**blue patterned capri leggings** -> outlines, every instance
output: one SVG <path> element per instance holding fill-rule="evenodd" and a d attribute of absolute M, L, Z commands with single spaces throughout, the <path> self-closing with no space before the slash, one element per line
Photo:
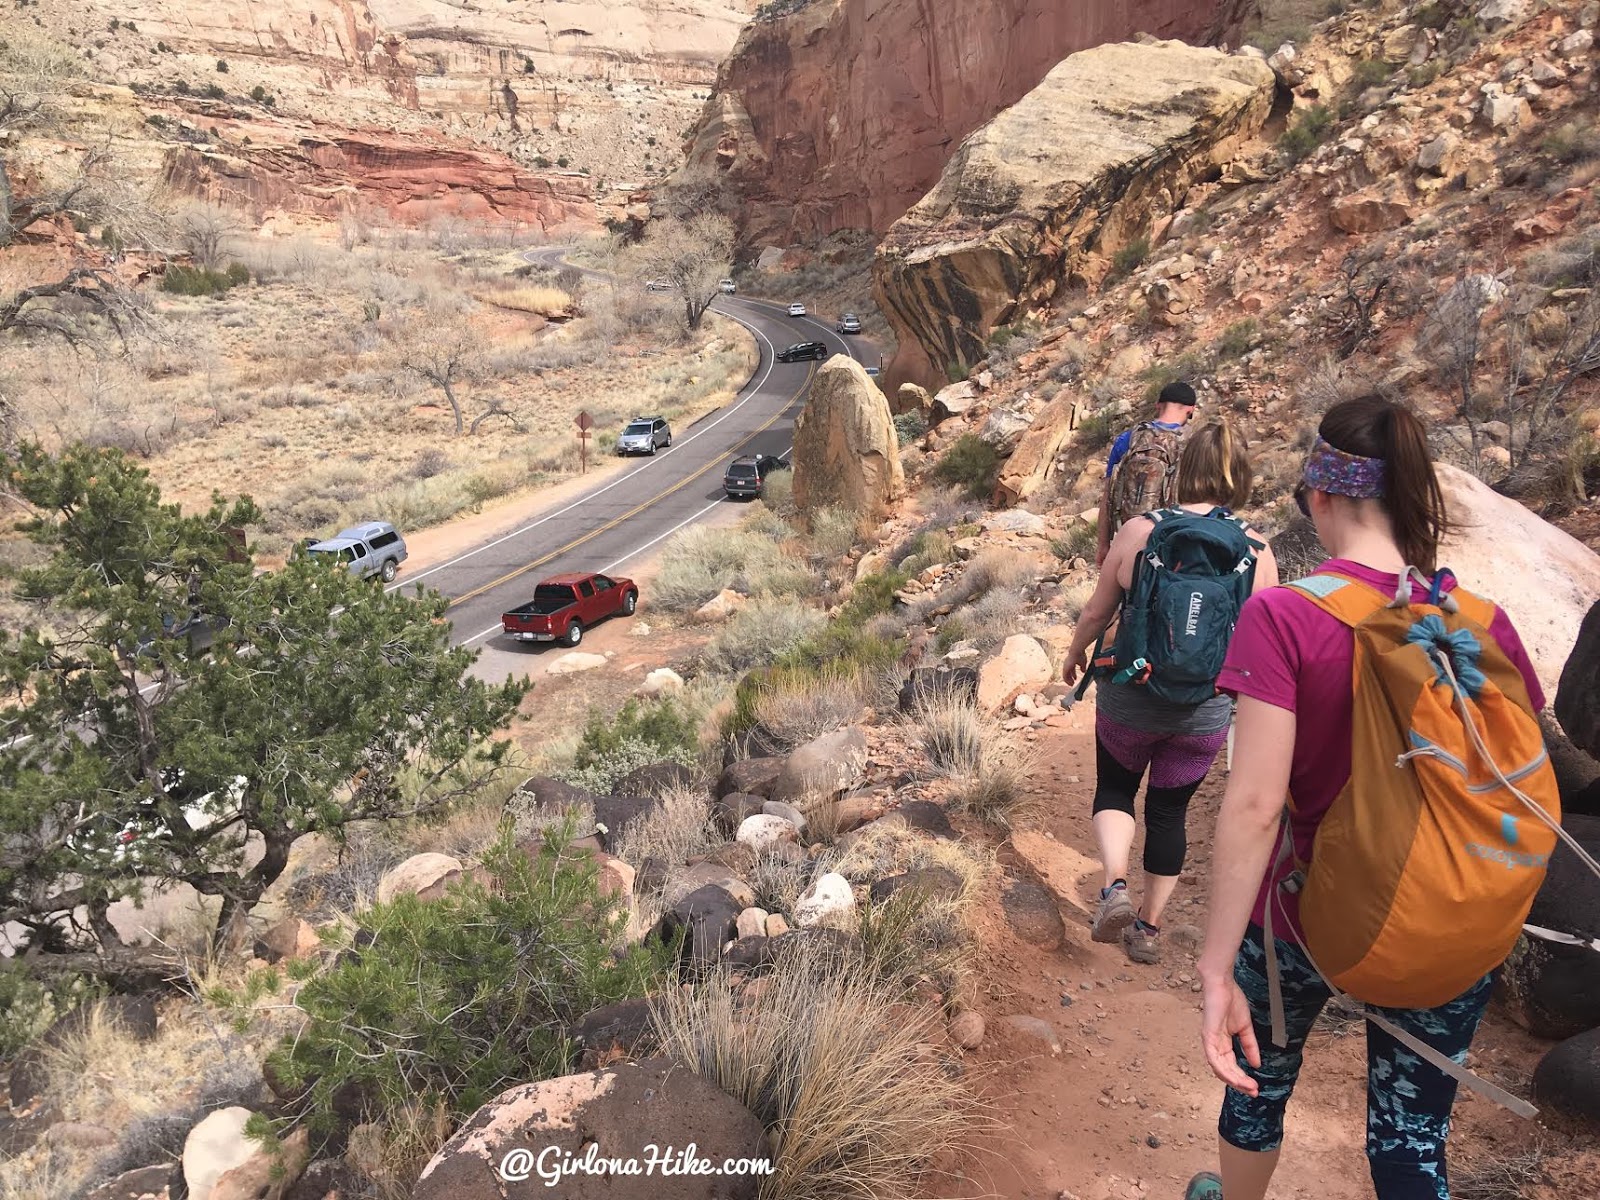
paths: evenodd
<path fill-rule="evenodd" d="M 1368 1082 L 1366 1150 L 1378 1200 L 1450 1200 L 1444 1154 L 1457 1082 L 1411 1052 L 1378 1027 L 1367 1024 Z M 1289 1045 L 1285 1049 L 1271 1045 L 1268 991 L 1262 929 L 1252 924 L 1236 959 L 1234 977 L 1249 1002 L 1262 1061 L 1260 1070 L 1252 1069 L 1240 1055 L 1239 1066 L 1259 1082 L 1259 1096 L 1252 1098 L 1229 1088 L 1225 1094 L 1218 1131 L 1226 1143 L 1247 1151 L 1271 1152 L 1281 1145 L 1285 1109 L 1301 1068 L 1304 1043 L 1330 994 L 1299 946 L 1279 938 L 1278 950 Z M 1490 995 L 1492 976 L 1487 976 L 1466 993 L 1438 1008 L 1423 1010 L 1381 1009 L 1396 1025 L 1459 1062 L 1463 1062 Z"/>

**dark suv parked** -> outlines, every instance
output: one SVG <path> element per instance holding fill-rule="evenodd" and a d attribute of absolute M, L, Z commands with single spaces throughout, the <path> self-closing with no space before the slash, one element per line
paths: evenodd
<path fill-rule="evenodd" d="M 818 341 L 793 344 L 778 353 L 777 358 L 779 362 L 793 362 L 807 360 L 823 360 L 829 356 L 828 348 L 825 343 Z"/>
<path fill-rule="evenodd" d="M 738 457 L 730 463 L 726 470 L 723 483 L 725 494 L 730 498 L 759 498 L 762 494 L 765 478 L 773 471 L 787 468 L 789 464 L 777 457 L 764 455 Z"/>

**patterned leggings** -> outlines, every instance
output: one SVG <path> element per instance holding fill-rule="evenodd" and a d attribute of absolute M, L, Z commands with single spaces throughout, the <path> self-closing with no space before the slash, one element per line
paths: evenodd
<path fill-rule="evenodd" d="M 1366 1150 L 1378 1200 L 1450 1200 L 1444 1154 L 1457 1082 L 1411 1052 L 1378 1027 L 1367 1024 L 1368 1098 Z M 1261 1069 L 1252 1069 L 1240 1055 L 1239 1066 L 1258 1081 L 1260 1094 L 1254 1099 L 1231 1089 L 1226 1090 L 1218 1130 L 1228 1144 L 1248 1151 L 1269 1152 L 1282 1142 L 1284 1112 L 1301 1068 L 1304 1043 L 1330 994 L 1300 947 L 1280 938 L 1277 944 L 1289 1044 L 1285 1049 L 1271 1045 L 1268 991 L 1262 929 L 1251 925 L 1236 960 L 1234 975 L 1249 1003 L 1262 1060 Z M 1490 997 L 1492 976 L 1487 976 L 1465 994 L 1437 1008 L 1424 1010 L 1381 1009 L 1396 1025 L 1461 1063 Z"/>
<path fill-rule="evenodd" d="M 1143 866 L 1147 874 L 1174 877 L 1181 873 L 1186 855 L 1186 808 L 1227 738 L 1226 728 L 1211 734 L 1196 735 L 1148 733 L 1129 728 L 1100 713 L 1096 720 L 1097 772 L 1093 813 L 1112 810 L 1134 815 L 1134 800 L 1147 767 L 1150 775 L 1145 801 L 1146 833 Z"/>

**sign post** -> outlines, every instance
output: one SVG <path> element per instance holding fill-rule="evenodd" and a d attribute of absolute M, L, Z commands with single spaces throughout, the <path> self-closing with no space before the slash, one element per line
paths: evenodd
<path fill-rule="evenodd" d="M 593 424 L 593 419 L 585 409 L 578 414 L 576 421 L 580 443 L 580 474 L 586 474 L 587 466 L 587 446 Z"/>

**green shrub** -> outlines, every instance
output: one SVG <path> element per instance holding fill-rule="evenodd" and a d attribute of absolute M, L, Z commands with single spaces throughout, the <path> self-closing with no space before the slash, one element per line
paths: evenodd
<path fill-rule="evenodd" d="M 841 607 L 836 619 L 853 623 L 862 623 L 874 616 L 889 612 L 893 609 L 895 593 L 902 589 L 910 578 L 909 573 L 894 570 L 887 572 L 870 574 L 856 581 L 849 598 Z"/>
<path fill-rule="evenodd" d="M 922 413 L 915 410 L 897 415 L 893 420 L 898 445 L 902 447 L 922 437 L 927 432 L 927 421 Z"/>
<path fill-rule="evenodd" d="M 234 263 L 224 272 L 207 268 L 173 265 L 168 267 L 161 279 L 161 290 L 166 293 L 192 296 L 216 296 L 249 279 L 249 271 L 243 264 Z"/>
<path fill-rule="evenodd" d="M 1358 62 L 1353 73 L 1352 82 L 1357 91 L 1361 91 L 1384 84 L 1391 76 L 1393 68 L 1380 58 L 1366 58 Z"/>
<path fill-rule="evenodd" d="M 658 945 L 628 946 L 620 940 L 619 900 L 599 894 L 593 858 L 566 850 L 571 825 L 545 838 L 535 860 L 513 846 L 508 828 L 483 858 L 489 884 L 466 878 L 431 902 L 406 895 L 368 910 L 361 922 L 374 939 L 302 985 L 295 1000 L 308 1022 L 268 1057 L 273 1070 L 290 1088 L 310 1087 L 297 1106 L 314 1130 L 327 1133 L 342 1124 L 337 1112 L 353 1101 L 362 1119 L 380 1121 L 413 1105 L 441 1105 L 450 1115 L 468 1115 L 510 1085 L 562 1075 L 573 1066 L 569 1024 L 598 1006 L 646 994 L 665 966 L 667 949 Z"/>
<path fill-rule="evenodd" d="M 1327 140 L 1335 123 L 1335 114 L 1324 105 L 1315 105 L 1303 112 L 1289 126 L 1280 138 L 1279 147 L 1289 164 L 1299 163 Z"/>
<path fill-rule="evenodd" d="M 1219 360 L 1227 360 L 1239 358 L 1249 351 L 1256 335 L 1258 326 L 1254 318 L 1245 318 L 1230 324 L 1216 342 L 1216 353 Z"/>
<path fill-rule="evenodd" d="M 1097 551 L 1098 521 L 1077 521 L 1071 526 L 1065 535 L 1052 541 L 1051 548 L 1058 558 L 1068 561 L 1078 557 L 1089 558 Z"/>
<path fill-rule="evenodd" d="M 13 960 L 0 960 L 0 1062 L 8 1061 L 37 1038 L 57 1019 L 69 1011 L 98 997 L 100 990 L 81 977 L 68 976 L 47 985 L 34 978 L 25 966 Z"/>
<path fill-rule="evenodd" d="M 1120 278 L 1129 274 L 1145 261 L 1151 248 L 1147 237 L 1140 237 L 1117 251 L 1113 257 L 1112 278 Z"/>
<path fill-rule="evenodd" d="M 599 709 L 591 709 L 570 770 L 562 774 L 562 778 L 597 794 L 608 794 L 615 781 L 640 766 L 666 760 L 689 764 L 697 760 L 699 745 L 699 721 L 671 697 L 651 701 L 629 698 L 609 721 Z"/>
<path fill-rule="evenodd" d="M 970 369 L 968 365 L 953 360 L 947 363 L 946 372 L 948 380 L 952 383 L 964 382 L 969 377 Z"/>
<path fill-rule="evenodd" d="M 934 475 L 940 481 L 963 488 L 970 499 L 986 500 L 992 492 L 1000 464 L 1000 456 L 995 447 L 971 432 L 959 438 L 943 456 L 935 468 Z"/>
<path fill-rule="evenodd" d="M 1110 444 L 1114 435 L 1114 418 L 1107 409 L 1084 416 L 1079 422 L 1075 430 L 1074 444 L 1087 452 L 1092 453 Z"/>

